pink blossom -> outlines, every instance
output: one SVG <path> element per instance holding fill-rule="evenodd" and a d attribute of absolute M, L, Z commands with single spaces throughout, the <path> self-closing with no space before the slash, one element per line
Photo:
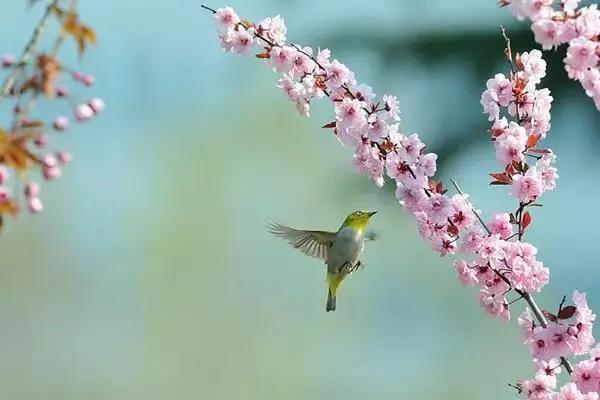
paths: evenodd
<path fill-rule="evenodd" d="M 600 370 L 598 361 L 588 360 L 584 360 L 574 366 L 574 371 L 571 378 L 581 392 L 586 393 L 600 392 Z"/>
<path fill-rule="evenodd" d="M 28 198 L 33 197 L 38 197 L 40 192 L 40 187 L 39 183 L 35 182 L 28 182 L 25 187 L 24 193 Z"/>
<path fill-rule="evenodd" d="M 257 31 L 267 38 L 271 41 L 280 45 L 285 44 L 287 29 L 284 20 L 281 16 L 277 15 L 278 16 L 265 18 L 265 19 L 258 23 Z"/>
<path fill-rule="evenodd" d="M 65 86 L 63 85 L 59 85 L 58 87 L 57 85 L 55 92 L 57 97 L 62 98 L 67 97 L 69 93 L 69 89 Z"/>
<path fill-rule="evenodd" d="M 445 256 L 449 254 L 454 254 L 457 248 L 456 244 L 456 240 L 447 234 L 445 233 L 434 234 L 431 238 L 432 246 L 433 251 L 438 252 L 441 256 Z"/>
<path fill-rule="evenodd" d="M 9 189 L 4 186 L 0 186 L 0 204 L 6 203 L 6 202 L 10 201 L 12 197 L 10 189 Z"/>
<path fill-rule="evenodd" d="M 574 12 L 578 6 L 581 0 L 561 0 L 562 6 L 565 12 L 569 13 L 569 14 Z"/>
<path fill-rule="evenodd" d="M 31 213 L 39 213 L 44 210 L 43 209 L 43 204 L 39 198 L 37 197 L 29 197 L 27 201 L 28 208 Z"/>
<path fill-rule="evenodd" d="M 530 167 L 524 175 L 518 174 L 513 176 L 513 182 L 511 186 L 511 194 L 520 201 L 524 203 L 532 202 L 543 193 L 543 186 L 542 179 L 535 166 L 534 167 Z"/>
<path fill-rule="evenodd" d="M 454 262 L 454 267 L 457 273 L 459 280 L 463 286 L 473 286 L 479 283 L 475 269 L 470 267 L 466 261 L 462 260 L 458 260 Z"/>
<path fill-rule="evenodd" d="M 509 104 L 513 97 L 513 85 L 510 80 L 506 78 L 504 74 L 499 73 L 495 75 L 494 79 L 489 79 L 486 84 L 491 96 L 500 106 L 505 107 Z"/>
<path fill-rule="evenodd" d="M 417 172 L 428 177 L 432 177 L 435 175 L 437 168 L 437 160 L 438 156 L 434 153 L 428 153 L 422 156 L 421 156 L 416 166 L 417 168 Z"/>
<path fill-rule="evenodd" d="M 483 288 L 479 293 L 479 299 L 481 307 L 490 315 L 495 317 L 502 321 L 508 321 L 510 318 L 510 314 L 508 310 L 508 304 L 504 296 L 493 294 Z"/>
<path fill-rule="evenodd" d="M 43 170 L 43 175 L 46 180 L 50 181 L 58 179 L 61 175 L 61 171 L 59 167 L 55 166 L 51 167 L 44 167 Z"/>
<path fill-rule="evenodd" d="M 400 121 L 400 112 L 399 105 L 397 97 L 388 95 L 384 95 L 382 99 L 385 106 L 386 111 L 393 120 Z"/>
<path fill-rule="evenodd" d="M 234 31 L 231 37 L 231 49 L 234 53 L 243 54 L 247 53 L 250 48 L 252 47 L 253 43 L 253 38 L 248 31 L 244 29 L 239 29 L 241 30 Z"/>
<path fill-rule="evenodd" d="M 100 113 L 105 109 L 105 104 L 103 100 L 99 98 L 92 98 L 88 103 L 88 104 L 95 114 L 99 114 Z"/>
<path fill-rule="evenodd" d="M 482 93 L 480 102 L 483 107 L 483 113 L 488 115 L 488 119 L 491 121 L 498 119 L 499 115 L 500 109 L 497 99 L 497 95 L 493 92 L 488 89 Z"/>
<path fill-rule="evenodd" d="M 416 185 L 409 185 L 398 183 L 396 191 L 396 197 L 400 203 L 402 205 L 406 208 L 408 212 L 422 211 L 427 200 L 427 197 L 424 192 L 423 188 Z"/>
<path fill-rule="evenodd" d="M 7 169 L 3 166 L 0 165 L 0 185 L 4 185 L 7 181 L 9 177 L 9 173 Z"/>
<path fill-rule="evenodd" d="M 231 7 L 223 7 L 225 8 L 220 8 L 216 10 L 215 16 L 218 26 L 220 30 L 226 30 L 233 27 L 240 22 L 240 18 L 238 16 Z"/>
<path fill-rule="evenodd" d="M 399 155 L 410 163 L 416 163 L 421 155 L 421 151 L 425 148 L 425 144 L 420 141 L 419 137 L 415 134 L 410 134 L 412 135 L 402 137 L 398 151 L 397 149 Z"/>
<path fill-rule="evenodd" d="M 499 213 L 495 214 L 491 221 L 487 224 L 492 234 L 498 234 L 502 239 L 506 239 L 512 235 L 513 231 L 512 224 L 511 224 L 509 215 L 506 213 Z"/>
<path fill-rule="evenodd" d="M 81 82 L 86 86 L 90 87 L 91 86 L 95 83 L 95 78 L 93 75 L 85 74 L 81 77 Z"/>
<path fill-rule="evenodd" d="M 427 203 L 427 211 L 428 215 L 434 222 L 443 224 L 447 223 L 448 218 L 453 214 L 454 210 L 453 204 L 447 196 L 438 193 L 434 193 L 428 198 Z"/>
<path fill-rule="evenodd" d="M 523 66 L 523 77 L 528 80 L 532 84 L 536 84 L 540 83 L 542 78 L 546 77 L 546 61 L 542 57 L 542 52 L 538 50 L 533 50 L 529 52 L 525 52 L 520 55 L 520 61 Z"/>
<path fill-rule="evenodd" d="M 73 156 L 69 153 L 67 152 L 61 151 L 56 154 L 57 158 L 60 164 L 66 164 L 72 161 L 73 160 Z"/>
<path fill-rule="evenodd" d="M 378 148 L 367 143 L 361 141 L 357 146 L 353 159 L 355 165 L 359 172 L 361 172 L 367 175 L 379 186 L 383 186 L 384 180 L 383 176 L 384 164 L 381 158 Z"/>
<path fill-rule="evenodd" d="M 291 47 L 287 46 L 281 47 L 274 47 L 270 52 L 270 59 L 269 57 L 270 64 L 276 72 L 283 73 L 288 73 L 291 69 L 294 58 L 297 50 Z"/>
<path fill-rule="evenodd" d="M 598 46 L 598 42 L 592 41 L 583 37 L 579 37 L 571 41 L 567 50 L 567 56 L 564 60 L 566 69 L 570 78 L 573 79 L 579 80 L 583 79 L 588 69 L 597 65 L 599 60 L 596 54 L 596 50 Z"/>
<path fill-rule="evenodd" d="M 90 119 L 94 116 L 94 112 L 92 108 L 87 104 L 80 104 L 76 106 L 74 111 L 76 119 L 80 122 L 84 122 Z"/>
<path fill-rule="evenodd" d="M 54 119 L 53 126 L 56 131 L 65 131 L 68 127 L 69 123 L 69 119 L 67 117 L 63 116 L 59 116 L 55 120 Z"/>
<path fill-rule="evenodd" d="M 524 153 L 526 149 L 526 136 L 517 137 L 512 135 L 504 135 L 496 140 L 496 158 L 504 165 L 508 165 L 515 161 L 519 162 L 524 160 Z"/>
<path fill-rule="evenodd" d="M 34 143 L 36 146 L 37 147 L 41 149 L 46 147 L 47 143 L 48 143 L 48 139 L 47 135 L 41 134 L 35 138 Z"/>
<path fill-rule="evenodd" d="M 477 227 L 471 227 L 462 235 L 463 241 L 461 247 L 461 252 L 469 254 L 477 252 L 481 247 L 483 243 L 484 235 L 483 230 Z"/>
<path fill-rule="evenodd" d="M 16 61 L 15 57 L 13 55 L 9 54 L 5 54 L 1 56 L 0 62 L 1 64 L 4 69 L 12 68 Z"/>
<path fill-rule="evenodd" d="M 534 33 L 536 41 L 541 44 L 543 49 L 548 50 L 562 43 L 560 42 L 559 29 L 559 24 L 551 19 L 543 19 L 537 21 L 532 24 L 532 29 Z"/>
<path fill-rule="evenodd" d="M 592 39 L 600 34 L 600 11 L 597 4 L 593 4 L 588 7 L 584 7 L 579 10 L 579 16 L 577 19 L 577 26 L 579 34 L 582 36 L 589 39 Z"/>
<path fill-rule="evenodd" d="M 350 70 L 343 64 L 336 60 L 334 60 L 326 69 L 326 83 L 328 88 L 337 88 L 346 83 L 352 80 L 352 74 Z"/>

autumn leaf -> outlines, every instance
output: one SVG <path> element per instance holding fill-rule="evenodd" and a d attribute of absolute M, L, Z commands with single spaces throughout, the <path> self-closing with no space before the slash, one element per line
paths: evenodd
<path fill-rule="evenodd" d="M 524 231 L 531 223 L 532 222 L 532 218 L 529 212 L 528 211 L 523 214 L 521 225 L 522 231 Z"/>
<path fill-rule="evenodd" d="M 540 136 L 536 135 L 532 135 L 528 137 L 527 143 L 527 147 L 529 148 L 536 147 L 534 146 L 538 143 Z"/>
<path fill-rule="evenodd" d="M 68 12 L 63 12 L 64 21 L 62 28 L 63 34 L 73 37 L 77 43 L 80 56 L 84 54 L 87 48 L 88 43 L 92 44 L 96 44 L 97 39 L 94 30 L 90 27 L 80 23 L 78 14 L 72 11 Z"/>
<path fill-rule="evenodd" d="M 576 307 L 571 305 L 572 306 L 567 306 L 561 309 L 557 316 L 559 318 L 557 319 L 562 319 L 564 320 L 573 317 L 577 309 Z"/>
<path fill-rule="evenodd" d="M 17 136 L 9 135 L 4 131 L 0 129 L 0 162 L 14 168 L 20 172 L 26 170 L 32 162 L 40 162 L 37 158 L 27 150 L 26 145 L 27 140 L 32 136 L 28 135 L 23 135 Z"/>

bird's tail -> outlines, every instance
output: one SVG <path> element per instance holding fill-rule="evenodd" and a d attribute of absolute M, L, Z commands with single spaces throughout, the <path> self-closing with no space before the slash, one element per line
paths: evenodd
<path fill-rule="evenodd" d="M 333 274 L 329 273 L 327 277 L 328 285 L 328 297 L 326 307 L 327 312 L 336 310 L 336 297 L 338 289 L 343 279 L 345 278 L 346 274 Z"/>
<path fill-rule="evenodd" d="M 336 299 L 335 295 L 332 295 L 332 292 L 330 288 L 328 291 L 328 296 L 326 306 L 326 310 L 327 312 L 331 311 L 335 311 L 336 307 Z"/>

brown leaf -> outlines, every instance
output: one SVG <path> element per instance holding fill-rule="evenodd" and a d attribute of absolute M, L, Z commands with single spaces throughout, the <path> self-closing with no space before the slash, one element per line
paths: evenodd
<path fill-rule="evenodd" d="M 489 185 L 510 185 L 510 183 L 506 182 L 498 181 L 494 181 L 489 183 L 491 184 Z"/>
<path fill-rule="evenodd" d="M 437 193 L 441 193 L 444 192 L 443 185 L 442 181 L 438 182 L 438 183 L 436 187 L 436 191 Z"/>
<path fill-rule="evenodd" d="M 491 173 L 490 176 L 496 179 L 496 181 L 502 182 L 505 183 L 510 183 L 511 181 L 507 173 Z"/>
<path fill-rule="evenodd" d="M 14 168 L 18 171 L 23 171 L 28 168 L 31 163 L 38 161 L 36 157 L 29 152 L 26 147 L 27 140 L 32 137 L 29 135 L 20 135 L 22 136 L 9 135 L 0 129 L 0 162 Z"/>
<path fill-rule="evenodd" d="M 332 122 L 325 124 L 322 128 L 326 129 L 335 128 L 336 126 L 336 122 L 338 121 L 332 121 Z"/>
<path fill-rule="evenodd" d="M 94 30 L 90 27 L 80 23 L 78 14 L 72 10 L 63 15 L 63 23 L 62 30 L 65 35 L 68 35 L 74 38 L 78 45 L 79 56 L 85 53 L 88 43 L 92 44 L 96 44 L 97 39 Z"/>
<path fill-rule="evenodd" d="M 459 230 L 456 226 L 452 224 L 453 225 L 448 225 L 447 230 L 447 231 L 450 235 L 457 236 L 459 232 Z"/>
<path fill-rule="evenodd" d="M 564 320 L 573 317 L 577 309 L 575 306 L 570 305 L 565 307 L 561 309 L 557 316 L 559 318 L 557 319 L 562 319 Z"/>

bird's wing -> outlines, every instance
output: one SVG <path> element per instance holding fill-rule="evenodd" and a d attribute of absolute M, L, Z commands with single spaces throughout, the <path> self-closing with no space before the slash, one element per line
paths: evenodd
<path fill-rule="evenodd" d="M 333 244 L 336 236 L 335 232 L 300 230 L 294 229 L 276 222 L 270 222 L 268 225 L 269 232 L 284 239 L 295 248 L 299 249 L 305 254 L 309 256 L 321 259 L 325 261 L 327 260 L 329 250 Z"/>
<path fill-rule="evenodd" d="M 367 231 L 365 234 L 365 241 L 373 241 L 378 240 L 380 236 L 377 232 L 371 231 Z"/>

